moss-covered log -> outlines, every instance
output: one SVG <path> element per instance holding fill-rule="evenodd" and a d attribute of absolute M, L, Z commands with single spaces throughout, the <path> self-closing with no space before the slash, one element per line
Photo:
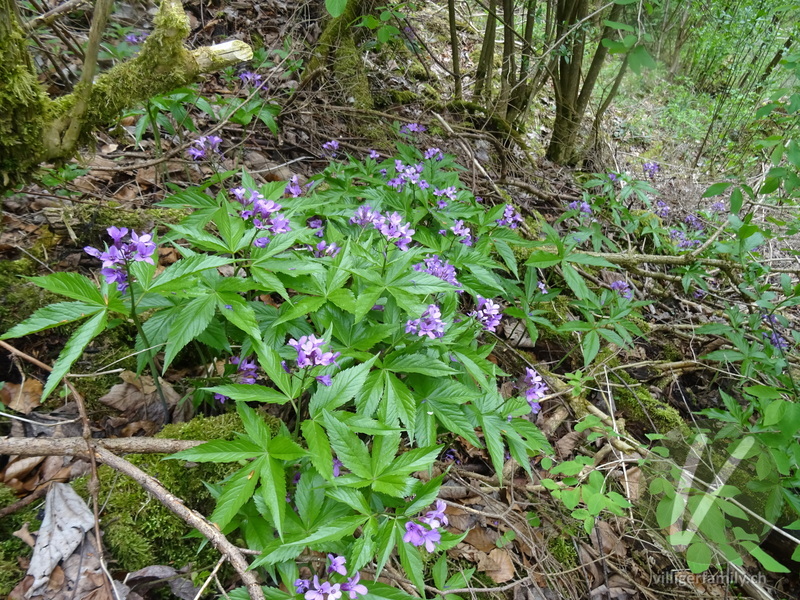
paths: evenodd
<path fill-rule="evenodd" d="M 42 162 L 69 160 L 82 145 L 91 143 L 94 131 L 115 121 L 123 110 L 142 102 L 151 97 L 194 82 L 202 75 L 252 58 L 252 50 L 246 43 L 237 41 L 191 50 L 183 46 L 190 30 L 188 19 L 179 0 L 163 0 L 156 18 L 154 31 L 145 42 L 139 56 L 118 65 L 96 79 L 90 90 L 88 107 L 77 126 L 72 125 L 74 105 L 82 91 L 80 86 L 71 94 L 52 100 L 46 95 L 37 78 L 13 0 L 0 0 L 0 191 L 14 187 L 30 179 Z M 67 135 L 68 131 L 77 129 L 77 135 Z"/>

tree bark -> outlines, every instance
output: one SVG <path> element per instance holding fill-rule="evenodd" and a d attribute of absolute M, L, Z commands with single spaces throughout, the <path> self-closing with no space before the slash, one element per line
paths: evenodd
<path fill-rule="evenodd" d="M 496 38 L 496 31 L 497 23 L 496 16 L 497 0 L 490 0 L 485 31 L 479 61 L 476 70 L 476 80 L 473 92 L 473 101 L 477 103 L 482 104 L 485 99 L 491 92 L 491 86 Z"/>
<path fill-rule="evenodd" d="M 26 46 L 26 40 L 13 0 L 0 0 L 0 192 L 13 188 L 32 179 L 42 162 L 63 162 L 73 157 L 82 145 L 90 144 L 97 129 L 114 122 L 122 111 L 151 97 L 194 82 L 204 73 L 217 70 L 252 58 L 252 51 L 248 45 L 238 40 L 190 51 L 182 45 L 189 33 L 188 19 L 179 0 L 163 0 L 155 19 L 155 28 L 144 44 L 138 56 L 120 64 L 96 78 L 87 79 L 71 94 L 52 100 L 47 96 L 39 82 Z"/>

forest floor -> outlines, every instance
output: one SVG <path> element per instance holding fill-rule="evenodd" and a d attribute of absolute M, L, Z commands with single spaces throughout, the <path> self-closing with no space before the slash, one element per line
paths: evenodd
<path fill-rule="evenodd" d="M 213 132 L 223 138 L 224 170 L 248 169 L 258 181 L 306 180 L 328 164 L 321 144 L 336 138 L 343 152 L 363 158 L 371 148 L 390 156 L 398 139 L 395 125 L 416 122 L 428 127 L 417 143 L 455 155 L 474 194 L 493 204 L 514 201 L 530 223 L 555 223 L 570 202 L 582 199 L 581 173 L 542 160 L 553 103 L 545 94 L 537 100 L 522 146 L 489 129 L 487 119 L 455 111 L 446 102 L 449 92 L 446 10 L 433 6 L 412 18 L 414 37 L 366 54 L 372 108 L 356 108 L 332 77 L 303 80 L 300 65 L 320 33 L 318 13 L 281 2 L 255 3 L 234 1 L 214 10 L 200 1 L 184 3 L 192 18 L 192 44 L 200 45 L 237 37 L 271 50 L 260 95 L 281 107 L 276 134 L 257 118 L 245 124 L 211 122 L 188 91 L 191 125 L 175 123 L 175 106 L 185 99 L 161 98 L 152 105 L 164 123 L 159 142 L 141 125 L 142 112 L 126 116 L 115 130 L 99 134 L 96 151 L 4 199 L 0 237 L 0 331 L 5 331 L 53 298 L 20 278 L 64 270 L 91 273 L 96 265 L 82 247 L 100 246 L 107 226 L 165 230 L 174 213 L 153 207 L 172 190 L 200 183 L 215 173 L 185 157 L 185 148 L 195 137 Z M 538 483 L 516 473 L 501 487 L 484 451 L 456 438 L 441 469 L 449 469 L 442 492 L 452 532 L 470 531 L 464 541 L 448 553 L 453 569 L 476 567 L 477 575 L 464 595 L 520 600 L 710 598 L 800 599 L 800 565 L 793 563 L 794 574 L 766 574 L 752 558 L 740 568 L 748 582 L 734 569 L 713 576 L 689 575 L 682 555 L 671 549 L 654 517 L 656 506 L 647 489 L 655 474 L 638 467 L 636 454 L 622 452 L 628 442 L 649 444 L 648 434 L 660 434 L 678 455 L 685 430 L 699 425 L 694 412 L 719 405 L 717 389 L 737 386 L 728 373 L 695 360 L 715 347 L 716 340 L 684 332 L 683 324 L 712 321 L 720 309 L 712 295 L 701 299 L 679 292 L 656 297 L 645 310 L 646 332 L 631 349 L 610 349 L 585 380 L 604 383 L 583 393 L 592 414 L 611 420 L 620 438 L 575 430 L 576 409 L 559 394 L 545 401 L 536 421 L 562 460 L 578 455 L 591 456 L 594 468 L 612 473 L 636 508 L 621 516 L 603 514 L 592 534 Z M 143 598 L 158 597 L 159 583 L 180 598 L 193 598 L 217 560 L 207 549 L 186 568 L 197 542 L 181 538 L 188 531 L 157 510 L 143 494 L 126 498 L 134 489 L 104 471 L 105 510 L 100 516 L 112 574 Z M 133 331 L 122 323 L 93 342 L 75 368 L 89 376 L 72 380 L 87 402 L 93 437 L 120 438 L 157 435 L 165 423 L 151 378 L 134 376 Z M 4 344 L 0 357 L 0 399 L 15 416 L 1 418 L 0 433 L 12 437 L 79 437 L 83 433 L 76 404 L 67 397 L 41 402 L 42 383 L 71 331 L 53 329 Z M 61 456 L 0 457 L 0 482 L 7 488 L 0 497 L 0 525 L 0 594 L 21 595 L 47 486 L 54 481 L 72 481 L 85 494 L 88 462 Z M 678 219 L 697 210 L 706 185 L 675 158 L 655 156 L 648 144 L 623 142 L 612 135 L 592 161 L 594 171 L 640 174 L 643 160 L 658 160 L 663 169 L 649 182 Z M 510 318 L 499 336 L 494 359 L 508 372 L 520 376 L 519 355 L 549 367 L 554 381 L 582 367 L 570 336 L 543 336 L 533 343 Z M 163 378 L 171 398 L 171 421 L 178 424 L 192 420 L 191 392 L 213 366 L 188 353 Z M 143 457 L 141 464 L 179 496 L 199 507 L 213 506 L 207 493 L 174 465 Z M 163 438 L 198 439 L 231 434 L 236 425 L 220 406 L 213 415 L 162 431 Z M 109 46 L 109 56 L 136 50 L 122 35 L 143 34 L 151 19 L 139 4 L 120 3 L 113 21 L 125 29 Z M 228 102 L 245 100 L 250 93 L 234 71 L 206 78 L 198 97 Z M 104 597 L 101 586 L 83 588 L 77 597 L 64 573 L 53 580 L 53 598 Z M 465 69 L 469 71 L 481 38 L 477 29 L 466 21 L 460 33 Z M 772 535 L 763 546 L 786 565 L 792 550 Z M 160 266 L 178 260 L 175 250 L 159 248 Z M 59 86 L 55 69 L 42 62 L 54 92 Z M 402 574 L 390 572 L 388 581 L 403 586 Z M 73 35 L 81 29 L 80 19 L 66 23 Z M 651 290 L 643 286 L 635 292 L 643 301 Z M 223 570 L 220 576 L 226 586 L 235 576 Z M 128 538 L 115 520 L 138 534 Z M 625 121 L 619 112 L 608 119 L 614 123 Z"/>

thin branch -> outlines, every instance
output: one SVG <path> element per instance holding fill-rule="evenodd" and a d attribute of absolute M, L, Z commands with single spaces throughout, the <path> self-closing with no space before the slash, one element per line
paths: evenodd
<path fill-rule="evenodd" d="M 58 438 L 36 438 L 10 437 L 0 439 L 0 454 L 19 456 L 75 456 L 88 458 L 90 454 L 85 438 L 80 437 Z M 195 440 L 179 440 L 143 437 L 133 437 L 129 438 L 91 439 L 91 445 L 119 453 L 146 454 L 171 454 L 197 446 L 206 442 Z"/>

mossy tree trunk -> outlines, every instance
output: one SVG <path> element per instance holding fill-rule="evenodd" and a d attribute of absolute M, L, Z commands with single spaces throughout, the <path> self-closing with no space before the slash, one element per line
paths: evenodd
<path fill-rule="evenodd" d="M 82 145 L 90 144 L 97 129 L 114 122 L 122 111 L 151 97 L 194 82 L 204 73 L 213 71 L 250 59 L 253 52 L 246 43 L 235 41 L 190 51 L 182 45 L 189 33 L 188 19 L 179 0 L 163 0 L 155 20 L 155 28 L 144 44 L 138 56 L 116 66 L 90 83 L 77 86 L 73 93 L 54 100 L 49 98 L 40 84 L 26 47 L 26 38 L 13 0 L 0 0 L 0 191 L 13 188 L 32 179 L 42 162 L 62 162 L 74 156 Z M 76 111 L 75 104 L 88 98 L 86 107 Z"/>
<path fill-rule="evenodd" d="M 344 12 L 339 16 L 329 21 L 318 40 L 314 56 L 310 62 L 304 77 L 316 77 L 324 74 L 341 89 L 342 100 L 360 108 L 371 109 L 374 105 L 365 67 L 354 35 L 353 26 L 361 16 L 368 14 L 373 7 L 374 0 L 348 0 Z"/>

